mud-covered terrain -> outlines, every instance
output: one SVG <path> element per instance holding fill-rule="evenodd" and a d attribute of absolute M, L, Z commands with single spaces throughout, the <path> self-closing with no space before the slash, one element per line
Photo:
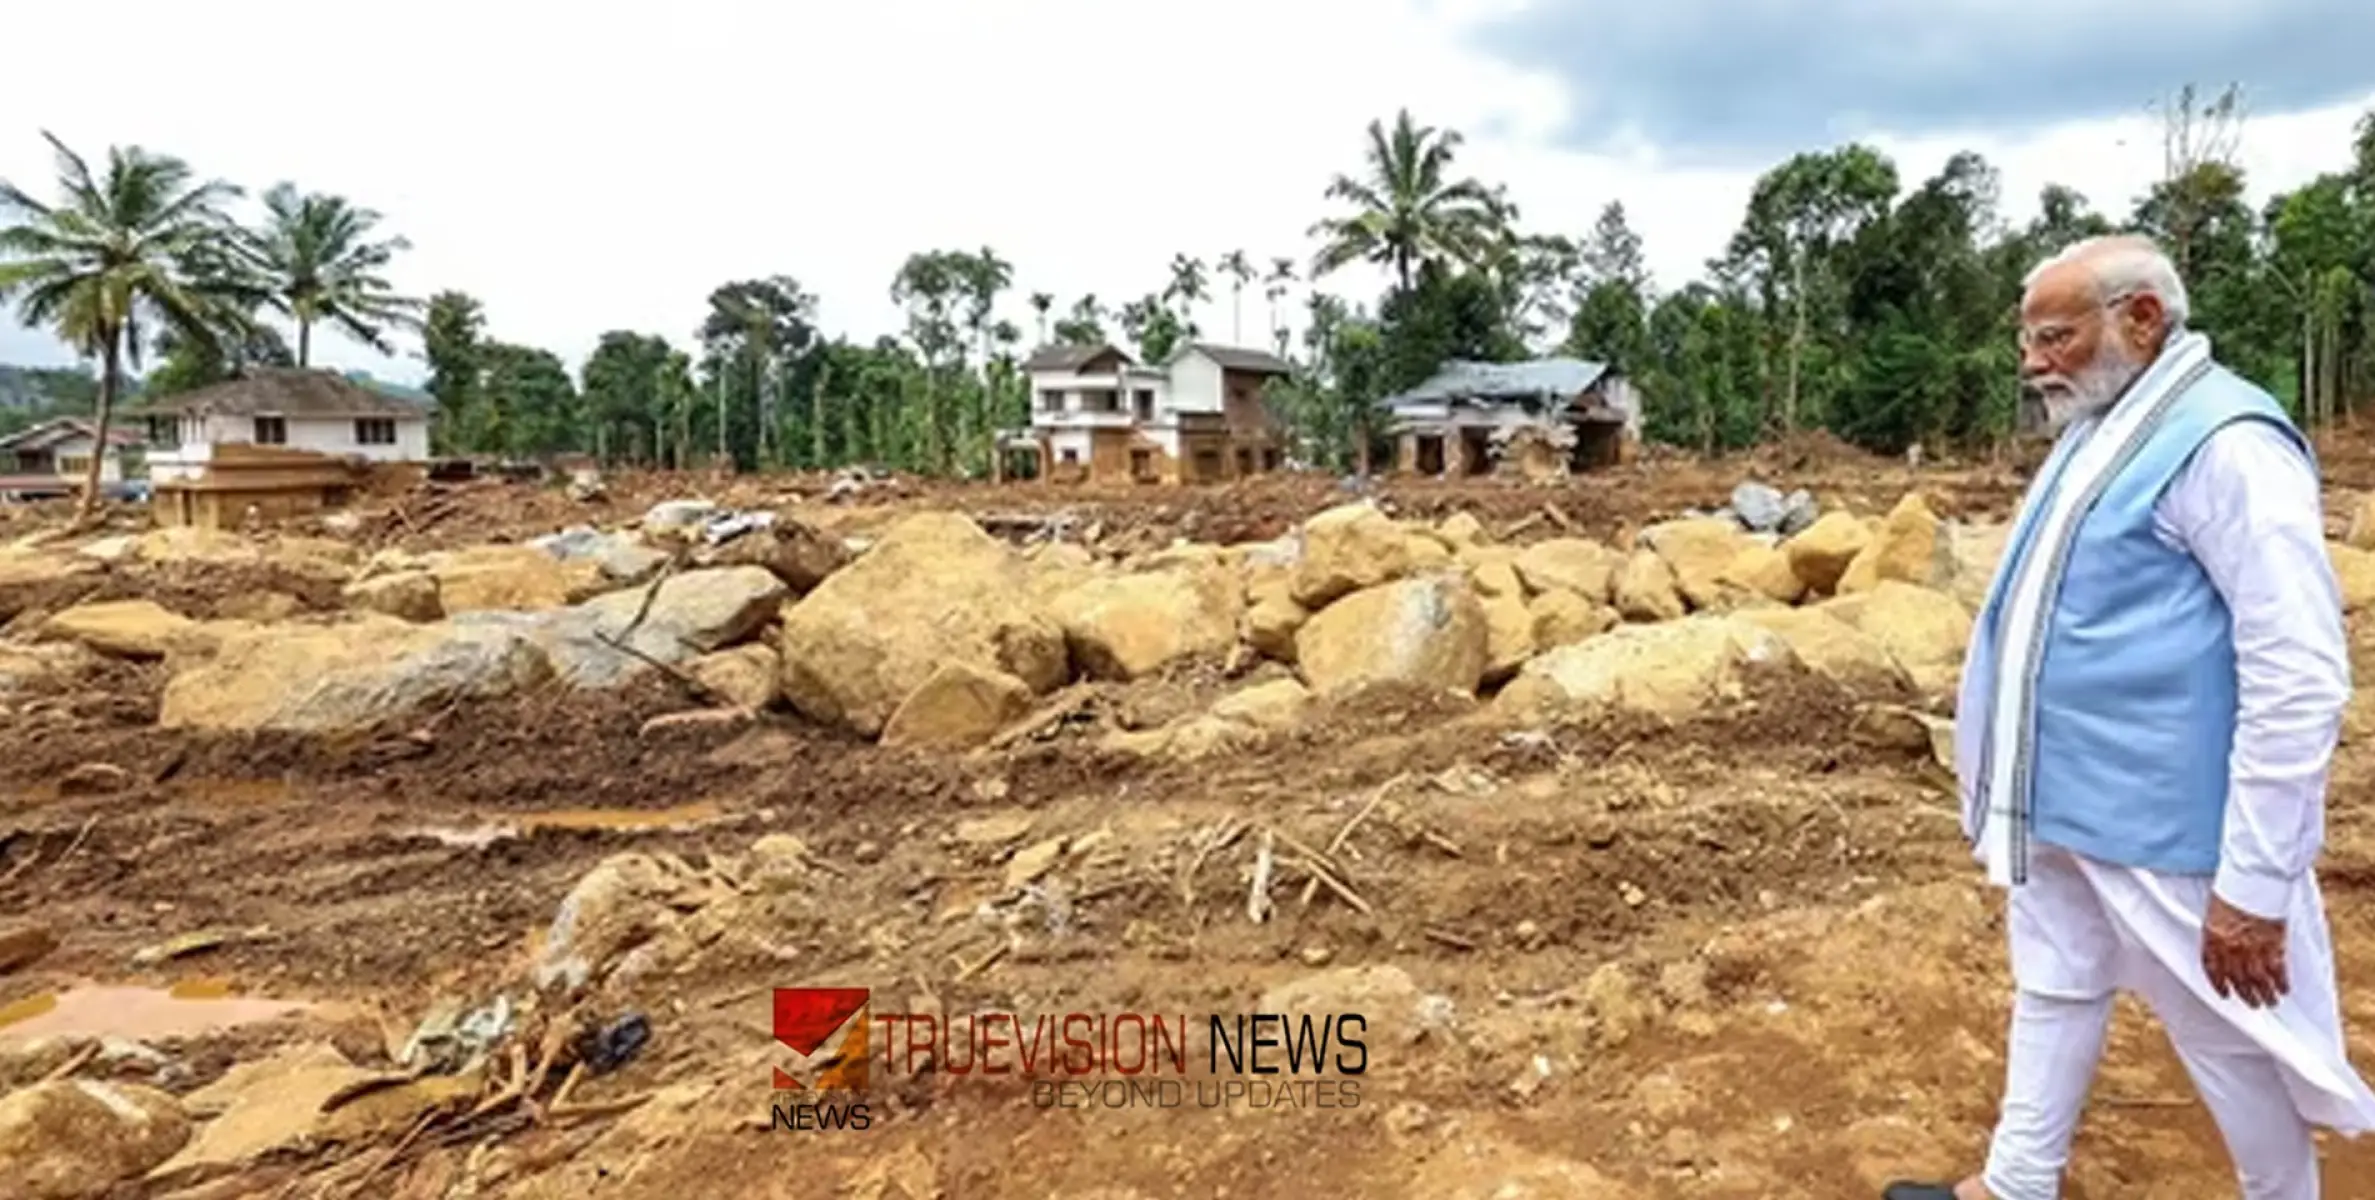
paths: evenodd
<path fill-rule="evenodd" d="M 2023 476 L 2013 462 L 1914 471 L 1817 444 L 1722 464 L 1659 459 L 1559 486 L 1292 478 L 1183 490 L 621 476 L 586 501 L 555 485 L 476 483 L 377 498 L 323 522 L 214 535 L 152 530 L 136 509 L 72 536 L 59 509 L 9 512 L 0 572 L 0 1196 L 1202 1197 L 1214 1195 L 1854 1198 L 1901 1174 L 1955 1175 L 1976 1160 L 1993 1116 L 2008 998 L 1997 898 L 1970 865 L 1939 760 L 1963 639 Z M 1187 1103 L 1043 1107 L 1030 1077 L 919 1057 L 877 1023 L 863 1092 L 775 1093 L 774 987 L 866 986 L 875 1013 L 967 1017 L 1139 1013 L 1189 1017 Z M 2125 1011 L 2098 1083 L 2069 1193 L 2090 1200 L 2232 1191 L 2216 1133 L 2155 1026 Z M 2355 710 L 2336 766 L 2322 867 L 2355 1056 L 2375 1064 L 2375 846 L 2365 725 Z M 1207 1016 L 1362 1013 L 1367 1069 L 1201 1105 Z M 2375 640 L 2375 526 L 2356 518 L 2375 458 L 2354 442 L 2325 448 L 2332 529 L 2355 637 Z M 770 1129 L 786 1098 L 870 1109 L 865 1129 Z M 2328 1145 L 2328 1195 L 2375 1195 L 2375 1146 Z"/>

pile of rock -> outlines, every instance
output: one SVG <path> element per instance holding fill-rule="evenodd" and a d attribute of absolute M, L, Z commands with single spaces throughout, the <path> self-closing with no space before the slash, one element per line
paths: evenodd
<path fill-rule="evenodd" d="M 635 532 L 574 529 L 536 542 L 362 561 L 339 544 L 164 546 L 153 534 L 109 554 L 262 554 L 341 574 L 351 612 L 270 620 L 196 621 L 147 600 L 84 605 L 45 617 L 26 639 L 0 643 L 0 692 L 20 680 L 76 670 L 96 656 L 162 661 L 170 673 L 160 718 L 168 727 L 347 731 L 431 707 L 548 684 L 607 689 L 664 669 L 739 707 L 780 705 L 888 744 L 961 748 L 989 741 L 1073 679 L 1131 681 L 1194 662 L 1272 662 L 1210 710 L 1114 744 L 1193 758 L 1295 725 L 1311 700 L 1389 683 L 1484 697 L 1519 718 L 1610 709 L 1683 716 L 1734 692 L 1760 666 L 1796 664 L 1871 697 L 1930 702 L 1951 695 L 1971 624 L 2005 540 L 2005 528 L 1943 522 L 1917 492 L 1875 520 L 1744 486 L 1725 515 L 1663 521 L 1609 544 L 1577 536 L 1501 545 L 1467 513 L 1431 523 L 1399 520 L 1365 498 L 1318 513 L 1276 542 L 1225 546 L 1185 544 L 1119 561 L 1059 539 L 1019 549 L 956 513 L 905 516 L 868 544 L 845 544 L 790 520 L 683 505 L 656 509 Z M 2374 517 L 2332 550 L 2351 608 L 2375 598 Z M 65 561 L 91 567 L 91 546 Z"/>

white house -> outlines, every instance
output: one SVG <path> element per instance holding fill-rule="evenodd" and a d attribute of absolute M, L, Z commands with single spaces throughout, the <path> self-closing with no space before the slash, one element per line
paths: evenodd
<path fill-rule="evenodd" d="M 217 446 L 237 444 L 305 450 L 356 462 L 424 462 L 429 456 L 429 409 L 424 405 L 362 385 L 329 371 L 295 368 L 256 368 L 237 379 L 175 395 L 134 411 L 148 420 L 150 450 L 147 458 L 152 483 L 165 484 L 203 476 Z"/>
<path fill-rule="evenodd" d="M 85 481 L 97 441 L 93 423 L 77 418 L 62 418 L 46 421 L 0 439 L 0 496 L 25 499 L 75 494 Z M 123 452 L 141 444 L 137 433 L 121 428 L 109 429 L 108 448 L 99 465 L 102 484 L 120 484 L 125 477 Z"/>
<path fill-rule="evenodd" d="M 1261 393 L 1268 380 L 1290 374 L 1290 364 L 1268 352 L 1200 343 L 1182 344 L 1161 366 L 1143 365 L 1112 344 L 1044 347 L 1022 365 L 1032 388 L 1032 419 L 1029 429 L 1003 431 L 999 439 L 1001 471 L 1010 455 L 1034 458 L 1043 477 L 1058 480 L 1130 480 L 1140 482 L 1205 482 L 1239 478 L 1278 469 L 1284 442 Z"/>

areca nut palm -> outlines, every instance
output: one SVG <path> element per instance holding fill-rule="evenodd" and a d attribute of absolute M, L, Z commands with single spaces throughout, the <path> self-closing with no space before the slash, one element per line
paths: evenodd
<path fill-rule="evenodd" d="M 382 218 L 378 212 L 352 204 L 341 196 L 300 192 L 285 181 L 265 193 L 266 220 L 247 239 L 254 267 L 266 289 L 266 305 L 295 323 L 298 366 L 309 366 L 312 328 L 324 322 L 382 354 L 393 353 L 386 335 L 390 329 L 415 329 L 424 305 L 418 299 L 400 295 L 381 272 L 410 243 L 402 237 L 372 238 Z"/>
<path fill-rule="evenodd" d="M 95 445 L 79 506 L 78 521 L 87 521 L 95 509 L 115 399 L 120 395 L 125 361 L 138 370 L 147 330 L 171 328 L 177 335 L 213 343 L 226 302 L 219 254 L 238 234 L 223 206 L 241 193 L 220 180 L 199 181 L 185 161 L 132 146 L 111 147 L 101 174 L 52 134 L 43 131 L 57 158 L 59 202 L 47 205 L 9 181 L 0 181 L 0 302 L 14 300 L 22 324 L 50 329 L 79 352 L 101 363 L 95 415 Z"/>
<path fill-rule="evenodd" d="M 1423 262 L 1447 260 L 1472 264 L 1486 251 L 1500 222 L 1501 200 L 1476 179 L 1449 177 L 1462 137 L 1457 131 L 1416 124 L 1407 109 L 1399 112 L 1391 129 L 1374 119 L 1369 126 L 1363 178 L 1339 174 L 1327 187 L 1327 198 L 1350 202 L 1353 213 L 1321 220 L 1310 232 L 1323 241 L 1310 272 L 1315 278 L 1358 260 L 1390 268 L 1401 290 L 1409 290 L 1414 270 Z"/>

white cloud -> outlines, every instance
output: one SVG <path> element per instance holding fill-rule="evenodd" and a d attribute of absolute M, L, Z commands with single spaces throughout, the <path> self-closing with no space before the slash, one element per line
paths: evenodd
<path fill-rule="evenodd" d="M 1662 284 L 1689 279 L 1732 232 L 1754 175 L 1667 169 L 1646 158 L 1602 159 L 1550 148 L 1563 109 L 1556 89 L 1472 51 L 1458 26 L 1485 3 L 1424 7 L 1415 0 L 1211 0 L 1192 9 L 1096 0 L 885 0 L 878 4 L 693 0 L 613 8 L 428 0 L 406 5 L 126 0 L 105 10 L 111 60 L 97 76 L 87 53 L 95 11 L 42 5 L 11 15 L 11 42 L 50 50 L 15 56 L 0 121 L 0 174 L 46 195 L 52 168 L 40 128 L 95 157 L 110 143 L 142 143 L 258 191 L 283 178 L 378 208 L 416 246 L 393 271 L 406 290 L 464 289 L 485 302 L 494 336 L 553 349 L 575 365 L 607 328 L 645 329 L 689 344 L 709 289 L 731 279 L 786 272 L 819 296 L 827 328 L 866 338 L 900 327 L 887 286 L 910 251 L 992 245 L 1017 268 L 1007 316 L 1030 329 L 1029 292 L 1120 301 L 1159 287 L 1173 253 L 1307 257 L 1328 176 L 1357 166 L 1365 123 L 1407 104 L 1422 121 L 1468 130 L 1467 169 L 1508 183 L 1531 223 L 1582 233 L 1609 198 L 1626 202 Z M 2116 213 L 2158 168 L 2156 136 L 2139 123 L 2077 126 L 2022 144 L 1971 144 L 2004 169 L 2006 206 L 2019 218 L 2049 179 L 2076 186 Z M 2352 109 L 2254 123 L 2244 151 L 2259 192 L 2342 163 Z M 417 379 L 418 361 L 389 362 L 332 337 L 317 354 L 326 363 Z M 63 360 L 62 349 L 0 321 L 0 361 Z M 1960 143 L 1889 145 L 1909 183 L 1936 169 Z M 1245 340 L 1259 341 L 1268 326 L 1258 282 L 1245 299 Z M 1226 284 L 1200 318 L 1210 336 L 1230 336 Z M 1366 299 L 1378 279 L 1349 272 L 1329 288 Z"/>

